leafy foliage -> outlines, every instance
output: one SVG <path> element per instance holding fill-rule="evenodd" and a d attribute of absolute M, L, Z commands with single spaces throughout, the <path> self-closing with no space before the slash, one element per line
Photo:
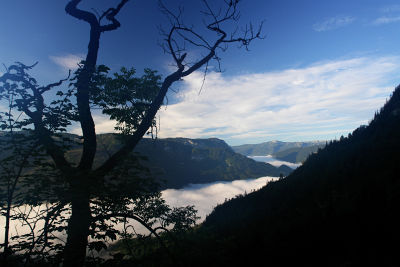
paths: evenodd
<path fill-rule="evenodd" d="M 96 67 L 98 58 L 100 37 L 104 33 L 118 29 L 122 25 L 116 17 L 129 0 L 120 0 L 116 6 L 109 8 L 101 14 L 80 9 L 81 0 L 69 0 L 65 7 L 67 14 L 88 24 L 90 28 L 88 51 L 85 60 L 77 71 L 68 89 L 57 91 L 58 98 L 49 104 L 44 101 L 46 93 L 70 78 L 45 86 L 39 86 L 36 80 L 26 73 L 33 67 L 20 63 L 10 66 L 0 78 L 0 101 L 4 99 L 2 93 L 12 93 L 11 99 L 15 99 L 14 107 L 25 116 L 21 124 L 28 129 L 32 129 L 38 142 L 52 159 L 62 181 L 66 184 L 65 193 L 58 196 L 61 202 L 70 203 L 72 212 L 68 221 L 67 236 L 62 265 L 66 267 L 84 265 L 88 243 L 87 239 L 92 218 L 90 201 L 96 197 L 103 201 L 114 194 L 109 192 L 103 193 L 98 188 L 106 188 L 103 184 L 108 182 L 108 175 L 112 177 L 112 171 L 121 166 L 121 164 L 146 133 L 154 133 L 156 113 L 162 105 L 169 88 L 176 82 L 205 66 L 206 73 L 209 61 L 215 59 L 220 66 L 219 50 L 225 51 L 228 44 L 238 43 L 247 49 L 253 40 L 262 38 L 261 34 L 262 24 L 256 29 L 250 23 L 239 35 L 237 29 L 227 33 L 224 28 L 229 22 L 235 25 L 239 18 L 238 5 L 239 1 L 221 1 L 220 11 L 214 11 L 207 1 L 203 1 L 204 9 L 201 13 L 205 19 L 204 28 L 215 35 L 214 40 L 207 40 L 193 27 L 188 27 L 182 18 L 180 13 L 176 15 L 160 0 L 160 8 L 170 21 L 170 32 L 160 29 L 165 41 L 162 46 L 167 53 L 171 55 L 176 69 L 160 83 L 160 78 L 155 72 L 147 70 L 141 80 L 133 79 L 134 70 L 122 69 L 122 74 L 116 74 L 111 80 L 107 78 L 108 68 L 104 66 Z M 125 134 L 125 144 L 98 168 L 93 170 L 93 163 L 97 149 L 95 125 L 91 111 L 94 106 L 102 107 L 104 113 L 117 120 L 117 129 Z M 63 132 L 75 121 L 79 121 L 82 132 L 82 154 L 79 162 L 76 166 L 65 158 L 66 147 L 56 139 L 58 134 Z M 206 53 L 193 62 L 188 62 L 186 58 L 191 49 L 185 46 L 200 48 Z M 95 248 L 102 248 L 101 243 L 95 243 Z M 106 236 L 110 236 L 110 231 L 106 232 Z M 123 184 L 117 181 L 116 186 Z"/>
<path fill-rule="evenodd" d="M 144 69 L 144 74 L 140 77 L 135 77 L 136 71 L 134 68 L 129 69 L 122 67 L 119 71 L 108 77 L 110 69 L 104 65 L 100 65 L 96 67 L 89 84 L 90 97 L 92 108 L 100 108 L 103 114 L 108 115 L 113 120 L 117 120 L 116 130 L 126 135 L 132 134 L 136 131 L 153 100 L 159 92 L 161 84 L 161 76 L 157 74 L 157 71 L 149 69 Z M 84 61 L 83 61 L 71 80 L 70 87 L 75 88 L 79 77 L 83 71 Z M 152 127 L 156 126 L 155 120 Z"/>
<path fill-rule="evenodd" d="M 27 72 L 34 66 L 25 66 L 21 62 L 9 68 L 7 73 L 0 77 L 0 100 L 9 104 L 9 111 L 0 113 L 0 125 L 3 131 L 0 138 L 1 158 L 1 178 L 0 182 L 2 215 L 7 217 L 12 225 L 26 228 L 26 233 L 13 235 L 7 246 L 7 251 L 14 253 L 14 260 L 28 264 L 58 264 L 62 261 L 65 238 L 68 228 L 68 221 L 71 215 L 71 207 L 68 200 L 71 196 L 70 188 L 50 160 L 39 140 L 37 133 L 30 128 L 40 122 L 44 129 L 50 133 L 52 141 L 65 153 L 69 151 L 79 151 L 81 140 L 73 135 L 63 133 L 72 122 L 78 120 L 78 110 L 72 99 L 76 96 L 76 81 L 82 69 L 78 69 L 70 81 L 69 87 L 60 89 L 56 95 L 56 99 L 46 104 L 42 95 L 50 88 L 59 86 L 62 82 L 40 87 L 34 79 Z M 99 251 L 107 248 L 108 244 L 116 239 L 143 236 L 137 233 L 132 224 L 135 220 L 149 230 L 152 235 L 158 235 L 156 231 L 182 231 L 191 227 L 197 222 L 196 211 L 193 207 L 170 208 L 161 197 L 158 185 L 147 170 L 139 161 L 139 156 L 132 154 L 97 183 L 92 183 L 89 187 L 91 211 L 89 250 Z M 123 133 L 118 140 L 120 147 L 124 141 L 123 137 L 135 131 L 148 108 L 159 89 L 161 77 L 154 71 L 146 69 L 142 77 L 134 77 L 135 70 L 122 68 L 120 73 L 114 73 L 112 77 L 108 76 L 109 69 L 105 66 L 98 66 L 90 84 L 90 97 L 92 106 L 101 108 L 103 112 L 118 122 L 117 129 Z M 115 228 L 120 224 L 124 224 L 124 228 Z M 16 119 L 14 113 L 20 113 Z M 36 117 L 36 121 L 29 116 Z"/>

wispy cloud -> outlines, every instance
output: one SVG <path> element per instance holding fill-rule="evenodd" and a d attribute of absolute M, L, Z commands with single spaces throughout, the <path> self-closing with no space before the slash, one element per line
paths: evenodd
<path fill-rule="evenodd" d="M 74 70 L 78 68 L 78 64 L 84 57 L 83 55 L 77 54 L 66 54 L 68 55 L 60 56 L 49 56 L 50 59 L 55 63 L 65 69 L 72 70 Z"/>
<path fill-rule="evenodd" d="M 379 25 L 392 23 L 399 22 L 400 20 L 400 15 L 398 16 L 386 16 L 380 17 L 376 19 L 371 23 L 374 25 Z"/>
<path fill-rule="evenodd" d="M 389 6 L 385 6 L 380 9 L 380 12 L 383 13 L 382 16 L 379 17 L 372 21 L 372 25 L 376 25 L 376 26 L 398 22 L 400 21 L 400 5 L 387 5 Z"/>
<path fill-rule="evenodd" d="M 219 73 L 210 73 L 207 78 L 201 94 L 198 94 L 203 78 L 202 73 L 195 73 L 184 80 L 184 89 L 178 95 L 179 102 L 160 110 L 161 122 L 160 137 L 174 137 L 179 136 L 197 138 L 201 138 L 214 136 L 226 139 L 232 143 L 255 142 L 272 139 L 289 140 L 310 139 L 310 137 L 322 140 L 328 136 L 339 137 L 360 125 L 365 123 L 372 117 L 374 112 L 383 104 L 395 85 L 392 80 L 392 75 L 400 70 L 399 57 L 382 57 L 380 58 L 357 58 L 319 63 L 302 68 L 290 69 L 282 71 L 243 75 L 235 77 L 225 77 Z"/>
<path fill-rule="evenodd" d="M 389 5 L 387 6 L 383 6 L 385 7 L 381 8 L 381 12 L 386 13 L 399 12 L 400 10 L 400 5 Z"/>
<path fill-rule="evenodd" d="M 318 32 L 320 32 L 332 30 L 346 26 L 350 24 L 355 21 L 355 18 L 351 16 L 335 16 L 318 23 L 313 24 L 313 29 Z"/>

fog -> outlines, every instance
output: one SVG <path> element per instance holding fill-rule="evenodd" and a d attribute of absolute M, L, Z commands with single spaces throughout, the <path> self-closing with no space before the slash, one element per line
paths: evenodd
<path fill-rule="evenodd" d="M 177 190 L 175 189 L 169 189 L 162 191 L 162 196 L 170 206 L 178 207 L 181 206 L 194 205 L 198 212 L 198 216 L 201 217 L 200 221 L 202 221 L 213 209 L 216 206 L 223 203 L 226 199 L 230 199 L 237 195 L 252 192 L 250 191 L 259 189 L 265 185 L 270 181 L 278 178 L 275 177 L 262 177 L 257 179 L 237 180 L 230 182 L 217 182 L 206 184 L 192 184 L 182 189 Z"/>
<path fill-rule="evenodd" d="M 228 199 L 232 198 L 239 194 L 250 193 L 251 191 L 259 189 L 265 185 L 270 181 L 278 179 L 277 177 L 262 177 L 257 179 L 237 180 L 229 182 L 218 182 L 203 184 L 191 184 L 181 189 L 169 189 L 162 191 L 162 196 L 171 207 L 180 207 L 190 205 L 194 205 L 199 217 L 198 223 L 202 222 L 208 214 L 212 211 L 214 207 Z M 10 228 L 10 237 L 30 233 L 30 229 L 25 223 L 14 221 L 12 221 Z M 4 216 L 0 216 L 0 243 L 4 242 L 4 234 L 5 220 Z M 147 231 L 143 226 L 131 220 L 131 222 L 137 232 L 145 234 Z M 46 209 L 46 205 L 41 205 L 33 208 L 31 212 L 32 215 L 40 213 Z M 35 233 L 43 227 L 43 221 L 39 221 L 36 226 Z M 123 225 L 118 223 L 115 227 L 122 230 Z M 65 236 L 59 236 L 60 240 L 65 240 Z M 28 206 L 22 206 L 22 210 L 28 208 Z M 70 215 L 64 214 L 67 218 Z"/>
<path fill-rule="evenodd" d="M 285 161 L 283 161 L 273 158 L 272 155 L 267 155 L 265 156 L 247 156 L 250 158 L 256 161 L 269 163 L 270 164 L 274 166 L 278 167 L 282 165 L 285 165 L 293 169 L 295 169 L 301 165 L 301 163 L 293 163 Z"/>

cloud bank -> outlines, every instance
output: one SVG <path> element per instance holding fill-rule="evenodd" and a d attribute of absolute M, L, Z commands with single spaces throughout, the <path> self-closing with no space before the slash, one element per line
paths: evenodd
<path fill-rule="evenodd" d="M 272 157 L 272 155 L 267 155 L 265 156 L 247 156 L 250 158 L 256 161 L 269 163 L 270 164 L 276 167 L 281 167 L 279 166 L 285 165 L 293 169 L 295 169 L 301 165 L 300 163 L 295 163 L 284 161 L 279 160 Z"/>
<path fill-rule="evenodd" d="M 354 22 L 355 18 L 350 16 L 335 16 L 318 23 L 313 24 L 313 29 L 318 32 L 322 32 L 332 30 L 346 26 Z"/>
<path fill-rule="evenodd" d="M 166 201 L 168 205 L 175 207 L 180 207 L 190 205 L 194 205 L 198 212 L 198 216 L 201 217 L 200 221 L 204 220 L 206 216 L 212 211 L 215 206 L 222 203 L 227 199 L 233 198 L 235 196 L 240 194 L 249 193 L 253 190 L 257 190 L 266 185 L 267 182 L 277 179 L 276 177 L 262 177 L 257 179 L 241 180 L 236 180 L 232 182 L 218 182 L 207 184 L 193 184 L 179 190 L 173 189 L 169 189 L 162 191 L 162 196 Z"/>
<path fill-rule="evenodd" d="M 344 60 L 324 62 L 301 68 L 254 74 L 247 74 L 234 77 L 226 77 L 219 73 L 209 73 L 200 96 L 199 91 L 203 78 L 202 73 L 195 73 L 185 79 L 183 89 L 177 96 L 180 101 L 160 110 L 161 122 L 160 137 L 187 137 L 196 138 L 217 137 L 228 140 L 231 144 L 252 143 L 274 139 L 290 141 L 309 140 L 313 139 L 324 140 L 346 134 L 362 124 L 366 124 L 372 117 L 375 111 L 381 107 L 394 88 L 393 74 L 400 70 L 399 57 L 368 58 L 364 57 Z"/>

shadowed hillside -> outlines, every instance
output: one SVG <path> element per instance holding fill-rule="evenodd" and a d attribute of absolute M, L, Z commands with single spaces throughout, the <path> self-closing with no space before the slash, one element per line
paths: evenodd
<path fill-rule="evenodd" d="M 174 253 L 186 266 L 400 266 L 400 260 L 398 251 L 400 242 L 400 222 L 398 214 L 400 207 L 400 87 L 398 87 L 388 101 L 368 126 L 361 126 L 346 138 L 331 142 L 307 159 L 305 163 L 286 178 L 269 184 L 260 190 L 247 195 L 238 196 L 215 208 L 200 228 L 187 235 L 181 244 L 174 246 Z M 166 257 L 159 260 L 164 266 L 172 265 Z"/>
<path fill-rule="evenodd" d="M 360 127 L 347 137 L 330 143 L 324 148 L 309 157 L 305 163 L 285 179 L 269 184 L 260 190 L 245 197 L 237 198 L 218 207 L 206 220 L 204 225 L 217 235 L 219 240 L 230 240 L 231 246 L 222 248 L 217 245 L 214 250 L 222 249 L 222 258 L 214 260 L 221 261 L 243 260 L 243 255 L 252 255 L 249 260 L 263 259 L 274 266 L 294 264 L 320 266 L 399 266 L 398 245 L 400 241 L 399 217 L 400 199 L 400 89 L 398 86 L 390 99 L 374 118 L 369 125 Z"/>

